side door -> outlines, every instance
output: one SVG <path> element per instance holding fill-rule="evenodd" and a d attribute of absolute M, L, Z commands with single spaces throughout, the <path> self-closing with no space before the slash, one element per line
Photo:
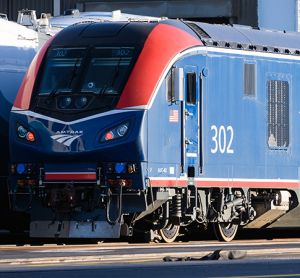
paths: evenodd
<path fill-rule="evenodd" d="M 203 169 L 202 138 L 202 76 L 201 72 L 203 67 L 196 66 L 192 65 L 188 65 L 184 67 L 184 100 L 182 103 L 182 113 L 181 117 L 182 125 L 182 133 L 181 137 L 182 143 L 182 166 L 183 173 L 187 173 L 187 175 L 192 177 L 197 176 L 202 173 Z"/>

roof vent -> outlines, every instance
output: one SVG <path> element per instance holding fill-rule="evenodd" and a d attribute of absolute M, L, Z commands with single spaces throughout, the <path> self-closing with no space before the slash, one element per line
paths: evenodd
<path fill-rule="evenodd" d="M 205 31 L 196 24 L 195 23 L 187 22 L 185 23 L 198 35 L 200 39 L 203 38 L 211 38 Z"/>

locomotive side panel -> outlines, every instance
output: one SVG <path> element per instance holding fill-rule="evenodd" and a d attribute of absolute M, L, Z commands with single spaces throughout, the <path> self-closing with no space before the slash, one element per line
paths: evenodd
<path fill-rule="evenodd" d="M 293 139 L 295 132 L 294 120 L 297 115 L 297 101 L 293 101 L 294 94 L 293 89 L 294 83 L 291 79 L 297 79 L 293 75 L 299 65 L 291 65 L 289 61 L 251 56 L 216 54 L 218 55 L 209 55 L 208 62 L 209 73 L 206 82 L 205 94 L 206 98 L 205 115 L 206 115 L 204 131 L 206 135 L 205 142 L 206 150 L 205 159 L 206 176 L 234 179 L 240 178 L 253 180 L 258 179 L 298 179 L 298 170 L 299 158 L 295 155 Z M 289 110 L 283 112 L 290 118 L 285 122 L 290 125 L 287 129 L 281 130 L 289 140 L 288 146 L 283 141 L 281 146 L 274 146 L 275 142 L 268 138 L 268 131 L 271 127 L 270 118 L 268 123 L 268 117 L 275 117 L 272 111 L 268 112 L 268 106 L 273 105 L 268 99 L 268 84 L 273 80 L 278 80 L 278 86 L 287 83 L 289 99 L 284 99 L 286 105 L 279 108 Z M 255 76 L 253 80 L 256 91 L 254 96 L 246 96 L 244 90 L 245 64 L 253 64 L 255 68 Z M 228 165 L 225 170 L 223 165 Z"/>

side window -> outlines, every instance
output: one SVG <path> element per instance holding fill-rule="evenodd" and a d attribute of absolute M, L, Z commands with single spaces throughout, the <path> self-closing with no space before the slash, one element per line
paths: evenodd
<path fill-rule="evenodd" d="M 289 84 L 287 81 L 275 80 L 269 80 L 267 83 L 268 112 L 268 144 L 269 148 L 274 149 L 287 149 L 289 145 Z"/>
<path fill-rule="evenodd" d="M 196 73 L 187 73 L 186 76 L 186 100 L 187 104 L 190 104 L 195 105 L 196 103 Z"/>
<path fill-rule="evenodd" d="M 252 63 L 245 63 L 244 66 L 244 95 L 250 97 L 255 97 L 256 95 L 256 64 Z"/>
<path fill-rule="evenodd" d="M 175 101 L 174 84 L 174 69 L 172 68 L 167 75 L 166 80 L 166 87 L 167 101 L 171 103 Z"/>

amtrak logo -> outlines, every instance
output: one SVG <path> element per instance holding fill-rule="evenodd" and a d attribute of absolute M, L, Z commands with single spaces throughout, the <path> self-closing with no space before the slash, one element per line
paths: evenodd
<path fill-rule="evenodd" d="M 83 132 L 81 131 L 58 131 L 56 135 L 52 135 L 51 138 L 57 142 L 62 144 L 68 147 L 75 141 L 73 140 L 75 140 L 83 135 Z"/>

